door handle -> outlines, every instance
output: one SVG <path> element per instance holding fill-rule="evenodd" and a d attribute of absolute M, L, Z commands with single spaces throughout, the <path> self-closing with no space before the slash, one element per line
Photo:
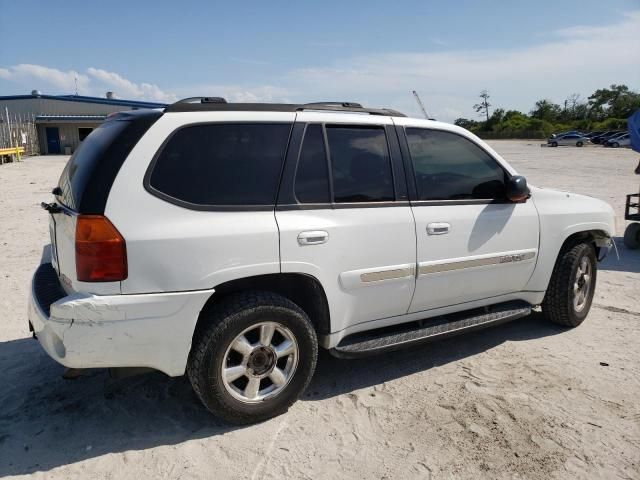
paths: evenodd
<path fill-rule="evenodd" d="M 428 235 L 441 235 L 449 233 L 451 227 L 449 223 L 441 222 L 436 223 L 429 223 L 426 228 Z"/>
<path fill-rule="evenodd" d="M 297 239 L 299 244 L 304 246 L 309 245 L 314 245 L 326 243 L 328 240 L 329 236 L 328 232 L 324 231 L 303 231 L 298 235 Z"/>

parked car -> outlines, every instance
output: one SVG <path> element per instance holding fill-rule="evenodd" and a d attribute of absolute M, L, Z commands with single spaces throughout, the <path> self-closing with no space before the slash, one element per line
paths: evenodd
<path fill-rule="evenodd" d="M 567 135 L 571 135 L 575 134 L 580 135 L 584 135 L 582 132 L 574 130 L 571 131 L 556 133 L 551 134 L 549 138 L 552 139 L 561 137 Z"/>
<path fill-rule="evenodd" d="M 594 139 L 593 138 L 603 134 L 607 132 L 604 131 L 593 131 L 586 134 L 584 135 L 590 139 Z"/>
<path fill-rule="evenodd" d="M 572 133 L 568 133 L 554 138 L 550 138 L 547 144 L 552 147 L 563 146 L 574 146 L 581 147 L 586 144 L 590 143 L 590 139 L 582 134 Z"/>
<path fill-rule="evenodd" d="M 615 136 L 625 132 L 622 131 L 617 130 L 613 131 L 608 131 L 605 133 L 601 135 L 591 138 L 592 143 L 597 144 L 604 144 L 606 141 L 614 136 Z"/>
<path fill-rule="evenodd" d="M 629 133 L 625 133 L 607 140 L 605 146 L 616 148 L 623 146 L 630 146 L 630 137 Z"/>
<path fill-rule="evenodd" d="M 187 374 L 198 397 L 211 412 L 235 423 L 257 422 L 285 412 L 310 383 L 320 347 L 345 358 L 376 354 L 524 317 L 539 305 L 546 320 L 568 327 L 580 326 L 590 310 L 596 284 L 597 262 L 608 253 L 615 230 L 613 209 L 605 202 L 590 197 L 533 187 L 491 147 L 467 130 L 446 123 L 407 117 L 393 110 L 364 108 L 354 103 L 300 104 L 231 104 L 221 99 L 199 98 L 177 102 L 162 110 L 127 111 L 112 115 L 86 138 L 68 162 L 50 203 L 42 203 L 50 215 L 51 248 L 34 274 L 29 297 L 29 326 L 48 355 L 69 368 L 148 367 L 176 377 Z"/>

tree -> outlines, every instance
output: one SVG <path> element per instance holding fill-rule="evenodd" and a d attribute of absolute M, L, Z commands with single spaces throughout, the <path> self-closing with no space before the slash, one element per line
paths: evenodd
<path fill-rule="evenodd" d="M 478 122 L 477 121 L 464 118 L 459 118 L 455 120 L 454 124 L 463 128 L 470 130 L 478 126 Z"/>
<path fill-rule="evenodd" d="M 473 107 L 476 112 L 480 114 L 480 116 L 485 116 L 487 123 L 489 120 L 489 107 L 492 105 L 488 101 L 490 96 L 487 90 L 482 90 L 479 96 L 482 99 L 480 103 L 474 105 Z"/>
<path fill-rule="evenodd" d="M 594 119 L 599 120 L 603 120 L 608 117 L 619 118 L 625 118 L 631 115 L 636 109 L 640 108 L 640 95 L 636 92 L 629 90 L 628 86 L 612 84 L 609 88 L 597 89 L 589 98 L 589 116 Z"/>
<path fill-rule="evenodd" d="M 574 93 L 569 95 L 564 102 L 564 106 L 561 117 L 563 121 L 572 120 L 581 120 L 586 118 L 588 109 L 587 104 L 580 99 L 580 94 Z"/>
<path fill-rule="evenodd" d="M 530 113 L 530 116 L 536 119 L 544 120 L 549 121 L 554 121 L 558 119 L 561 115 L 562 110 L 560 106 L 547 99 L 543 99 L 536 102 L 535 107 Z"/>

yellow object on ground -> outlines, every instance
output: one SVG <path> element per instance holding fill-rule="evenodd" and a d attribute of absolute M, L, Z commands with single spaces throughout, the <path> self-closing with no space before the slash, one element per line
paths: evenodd
<path fill-rule="evenodd" d="M 12 147 L 8 148 L 0 148 L 0 164 L 4 163 L 4 156 L 15 155 L 16 155 L 17 159 L 17 161 L 21 161 L 21 154 L 25 153 L 25 148 L 23 147 Z"/>

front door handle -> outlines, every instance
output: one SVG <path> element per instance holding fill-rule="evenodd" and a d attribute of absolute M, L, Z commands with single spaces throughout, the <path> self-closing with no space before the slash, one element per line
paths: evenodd
<path fill-rule="evenodd" d="M 451 227 L 449 223 L 441 222 L 436 223 L 429 223 L 426 229 L 428 235 L 441 235 L 449 233 Z"/>
<path fill-rule="evenodd" d="M 328 240 L 329 236 L 328 232 L 324 231 L 303 231 L 298 235 L 297 239 L 299 244 L 304 246 L 309 245 L 314 245 L 326 243 Z"/>

